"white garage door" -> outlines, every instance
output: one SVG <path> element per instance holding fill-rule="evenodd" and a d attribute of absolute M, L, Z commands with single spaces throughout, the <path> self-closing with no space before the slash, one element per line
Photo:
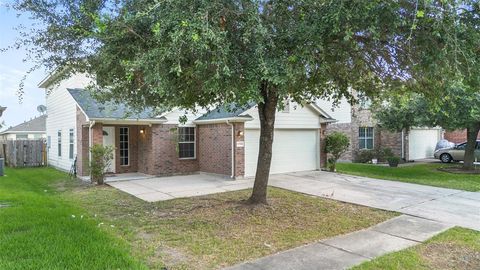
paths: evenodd
<path fill-rule="evenodd" d="M 433 156 L 436 144 L 440 138 L 440 129 L 412 129 L 409 133 L 409 159 L 412 160 L 428 158 L 432 158 Z"/>
<path fill-rule="evenodd" d="M 275 130 L 272 156 L 271 173 L 283 173 L 288 172 L 314 170 L 318 168 L 319 151 L 318 142 L 318 130 L 280 130 Z M 257 129 L 247 129 L 245 132 L 245 176 L 255 176 L 258 155 L 259 139 L 260 131 Z"/>

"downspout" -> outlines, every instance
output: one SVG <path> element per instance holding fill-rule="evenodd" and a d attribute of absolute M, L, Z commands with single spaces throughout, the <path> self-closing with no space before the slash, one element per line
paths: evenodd
<path fill-rule="evenodd" d="M 404 133 L 404 129 L 402 129 L 401 134 L 401 157 L 404 161 L 405 159 L 405 150 L 404 137 L 405 139 Z"/>
<path fill-rule="evenodd" d="M 231 126 L 231 174 L 230 178 L 233 179 L 234 179 L 235 175 L 235 166 L 234 149 L 234 125 L 227 120 L 226 119 L 226 124 L 230 126 Z"/>

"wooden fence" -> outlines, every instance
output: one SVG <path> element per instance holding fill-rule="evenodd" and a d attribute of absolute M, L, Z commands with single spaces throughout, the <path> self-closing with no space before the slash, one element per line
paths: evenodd
<path fill-rule="evenodd" d="M 44 139 L 38 139 L 34 140 L 6 140 L 0 141 L 0 157 L 5 158 L 5 165 L 11 167 L 32 167 L 45 166 L 47 165 L 46 144 Z"/>

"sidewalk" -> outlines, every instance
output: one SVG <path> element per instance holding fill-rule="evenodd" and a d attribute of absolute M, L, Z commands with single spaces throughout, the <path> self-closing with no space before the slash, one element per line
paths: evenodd
<path fill-rule="evenodd" d="M 231 270 L 251 270 L 255 269 L 262 270 L 276 269 L 295 270 L 302 270 L 327 269 L 331 270 L 348 268 L 384 254 L 396 251 L 416 245 L 453 226 L 421 218 L 406 215 L 402 215 L 367 229 L 328 239 L 261 258 L 257 260 L 240 264 L 226 269 Z"/>

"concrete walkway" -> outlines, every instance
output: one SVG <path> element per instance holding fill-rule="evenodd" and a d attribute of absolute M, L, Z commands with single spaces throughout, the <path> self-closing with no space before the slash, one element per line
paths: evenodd
<path fill-rule="evenodd" d="M 391 181 L 374 179 L 326 172 L 312 171 L 275 175 L 271 176 L 270 185 L 307 194 L 381 209 L 393 211 L 463 227 L 480 230 L 480 192 L 471 192 Z"/>
<path fill-rule="evenodd" d="M 244 263 L 228 268 L 230 270 L 272 270 L 277 269 L 294 270 L 327 269 L 331 270 L 348 268 L 384 254 L 396 251 L 418 244 L 435 235 L 451 227 L 450 225 L 406 215 L 402 215 L 367 229 L 328 239 L 269 256 L 250 262 Z"/>
<path fill-rule="evenodd" d="M 123 177 L 121 181 L 109 181 L 107 184 L 143 200 L 150 202 L 169 200 L 177 198 L 190 197 L 219 193 L 250 188 L 254 185 L 252 180 L 238 180 L 234 181 L 223 177 L 207 174 L 198 174 L 164 177 L 154 177 L 143 179 L 134 179 L 126 181 Z"/>

